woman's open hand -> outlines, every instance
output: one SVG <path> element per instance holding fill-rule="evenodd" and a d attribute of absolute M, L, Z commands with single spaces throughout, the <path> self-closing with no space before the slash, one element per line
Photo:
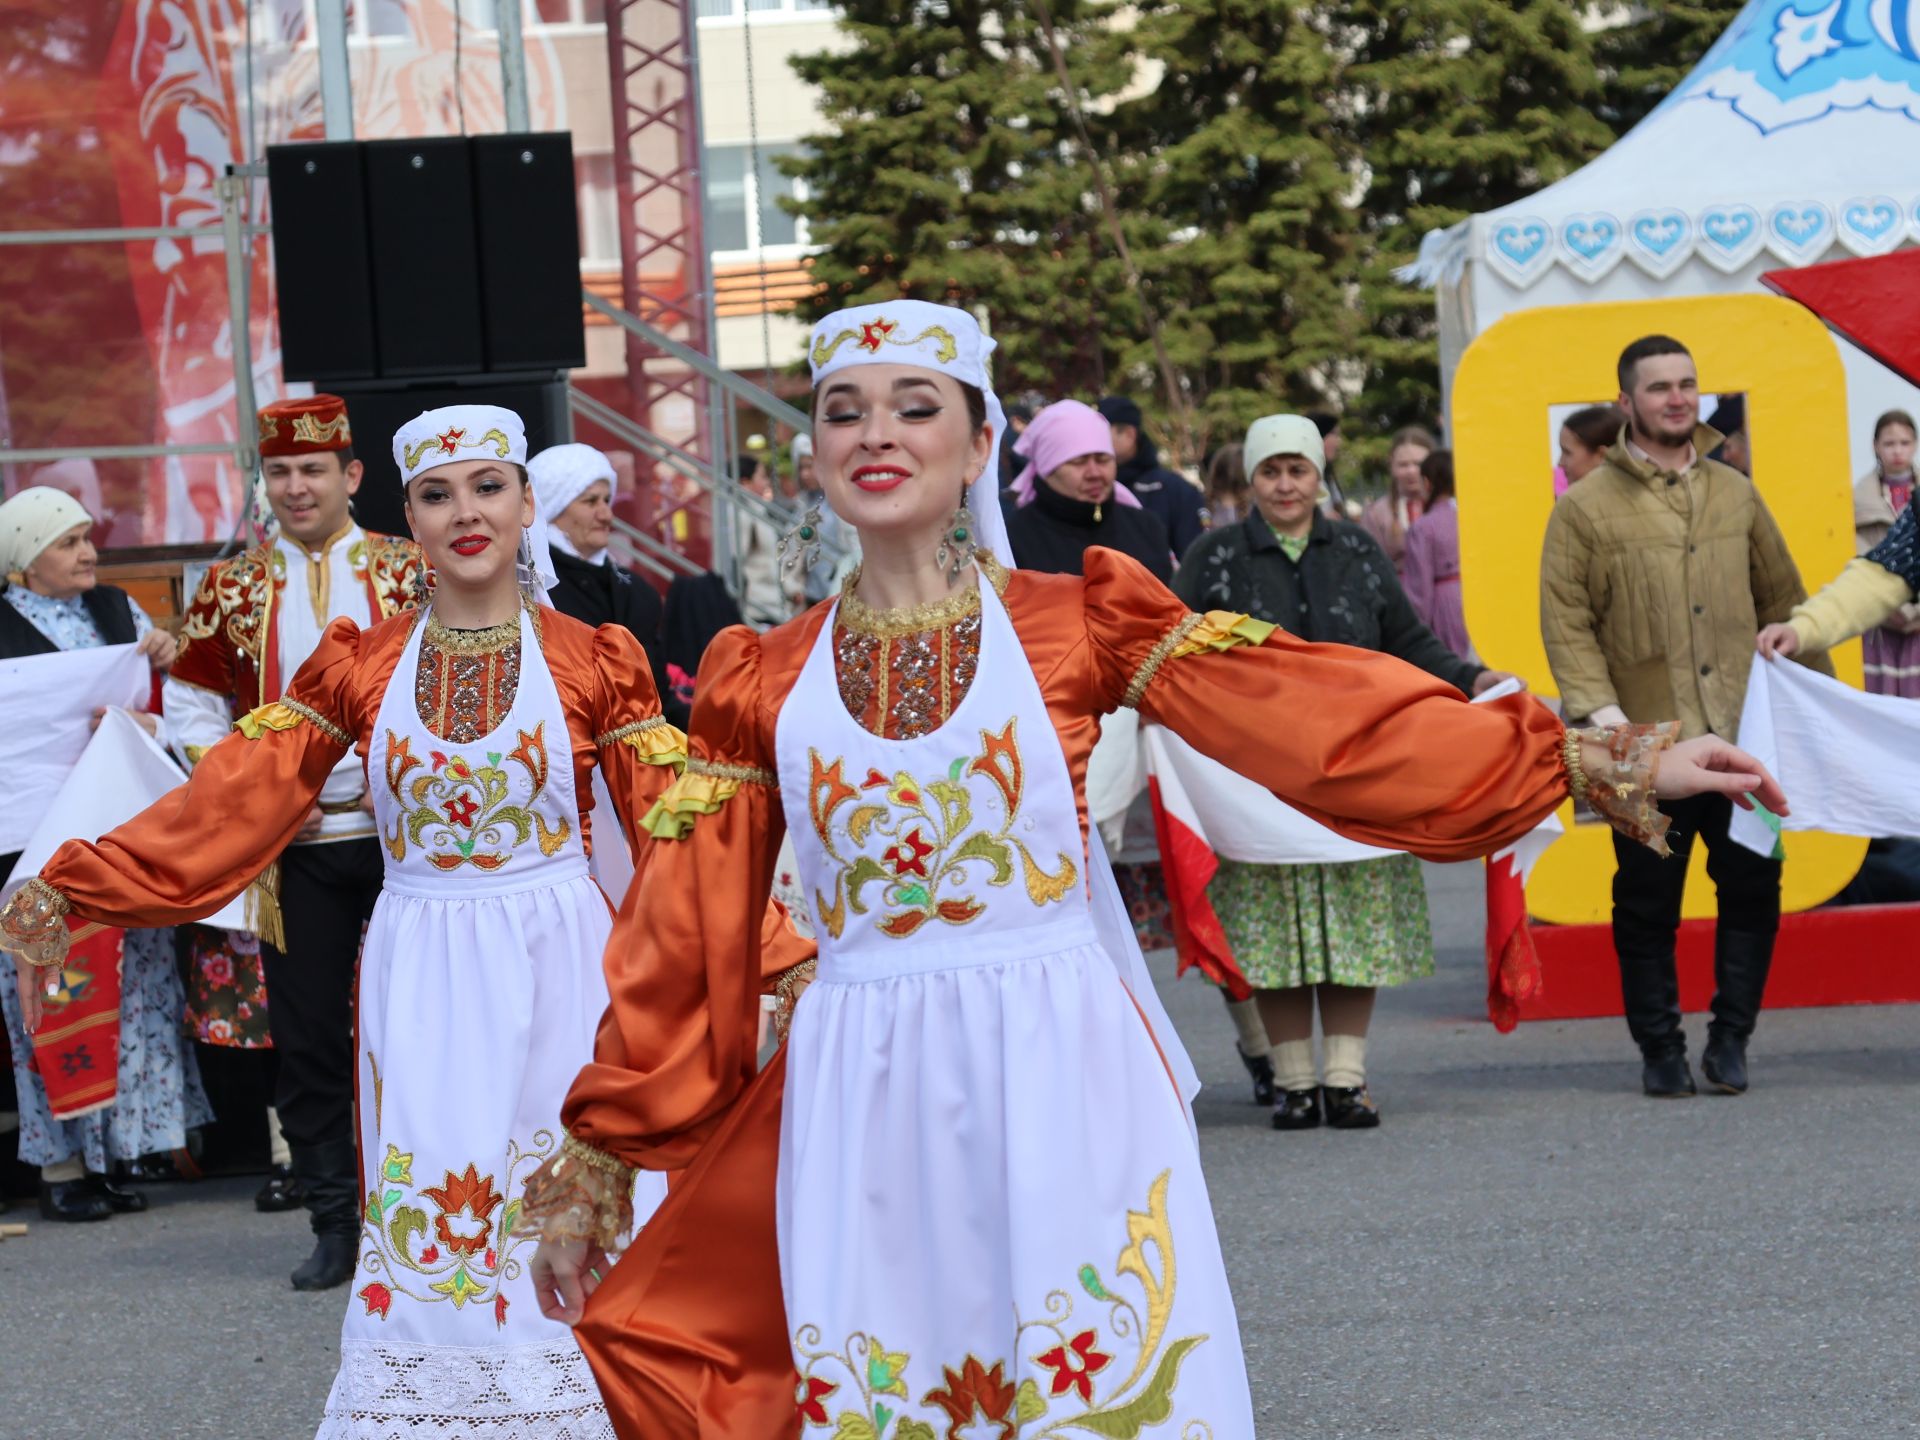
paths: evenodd
<path fill-rule="evenodd" d="M 541 1313 L 547 1318 L 570 1325 L 578 1324 L 583 1315 L 586 1301 L 597 1289 L 609 1267 L 608 1257 L 601 1247 L 584 1240 L 560 1241 L 542 1239 L 531 1262 L 531 1280 Z"/>
<path fill-rule="evenodd" d="M 1660 756 L 1653 789 L 1660 799 L 1679 799 L 1706 793 L 1725 794 L 1742 808 L 1751 809 L 1755 800 L 1779 817 L 1789 814 L 1788 802 L 1780 786 L 1760 762 L 1723 739 L 1710 735 L 1676 744 Z"/>

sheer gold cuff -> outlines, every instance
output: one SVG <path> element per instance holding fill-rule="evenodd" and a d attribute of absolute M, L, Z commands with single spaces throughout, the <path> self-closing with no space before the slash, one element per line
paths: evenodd
<path fill-rule="evenodd" d="M 72 907 L 66 896 L 35 875 L 0 910 L 0 948 L 23 957 L 30 965 L 45 968 L 64 964 L 69 951 L 70 934 L 66 919 Z"/>
<path fill-rule="evenodd" d="M 1646 845 L 1664 856 L 1670 852 L 1665 838 L 1671 821 L 1656 806 L 1654 792 L 1660 753 L 1677 742 L 1681 728 L 1678 721 L 1647 725 L 1627 725 L 1571 731 L 1563 758 L 1568 774 L 1569 788 L 1576 799 L 1585 798 L 1593 810 L 1624 836 Z M 1598 773 L 1587 772 L 1578 753 L 1583 741 L 1606 748 L 1608 760 Z"/>
<path fill-rule="evenodd" d="M 543 1240 L 593 1242 L 611 1254 L 625 1241 L 633 1227 L 632 1193 L 635 1171 L 616 1158 L 568 1135 L 555 1155 L 530 1176 L 525 1186 L 519 1225 Z"/>

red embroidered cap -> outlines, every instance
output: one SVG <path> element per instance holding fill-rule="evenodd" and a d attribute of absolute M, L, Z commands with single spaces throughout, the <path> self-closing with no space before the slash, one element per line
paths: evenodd
<path fill-rule="evenodd" d="M 311 397 L 283 400 L 262 408 L 258 413 L 259 451 L 262 458 L 344 450 L 352 445 L 352 438 L 345 400 L 332 394 L 317 394 Z"/>

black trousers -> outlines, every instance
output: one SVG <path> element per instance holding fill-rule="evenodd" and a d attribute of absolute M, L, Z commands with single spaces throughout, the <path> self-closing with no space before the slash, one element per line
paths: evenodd
<path fill-rule="evenodd" d="M 1707 870 L 1718 894 L 1712 1030 L 1746 1040 L 1757 1020 L 1780 917 L 1780 862 L 1754 854 L 1728 836 L 1733 802 L 1722 796 L 1708 795 L 1660 804 L 1673 823 L 1668 836 L 1672 854 L 1664 859 L 1647 847 L 1614 833 L 1617 868 L 1613 886 L 1613 937 L 1621 973 L 1624 1008 L 1632 1037 L 1649 1056 L 1684 1050 L 1675 962 L 1675 948 L 1688 863 L 1696 837 L 1707 846 Z"/>
<path fill-rule="evenodd" d="M 281 857 L 281 906 L 288 946 L 284 952 L 263 943 L 270 1030 L 279 1065 L 274 1102 L 293 1158 L 292 1168 L 305 1182 L 315 1232 L 357 1233 L 359 1227 L 358 1182 L 353 1100 L 355 1074 L 354 983 L 362 933 L 382 889 L 383 865 L 378 841 L 369 838 L 289 847 Z"/>

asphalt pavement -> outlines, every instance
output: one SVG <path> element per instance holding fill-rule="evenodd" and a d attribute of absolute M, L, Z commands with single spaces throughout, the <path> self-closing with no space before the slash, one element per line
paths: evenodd
<path fill-rule="evenodd" d="M 1378 1132 L 1275 1134 L 1251 1103 L 1220 1002 L 1196 980 L 1173 983 L 1169 955 L 1153 956 L 1169 1006 L 1207 1085 L 1197 1108 L 1207 1173 L 1239 1308 L 1261 1440 L 1356 1440 L 1360 1437 L 1797 1440 L 1920 1434 L 1920 1312 L 1915 1297 L 1920 1159 L 1920 1008 L 1877 1007 L 1769 1012 L 1751 1052 L 1755 1089 L 1744 1097 L 1654 1103 L 1637 1094 L 1637 1062 L 1619 1020 L 1532 1024 L 1502 1038 L 1483 1020 L 1478 868 L 1430 869 L 1441 974 L 1382 997 L 1368 1067 L 1386 1121 Z M 76 1228 L 44 1224 L 25 1206 L 29 1236 L 0 1243 L 0 1440 L 304 1437 L 311 1434 L 331 1379 L 345 1291 L 296 1295 L 284 1275 L 306 1252 L 304 1217 L 254 1213 L 251 1179 L 153 1187 L 150 1213 Z M 1688 1018 L 1696 1053 L 1703 1020 Z"/>

